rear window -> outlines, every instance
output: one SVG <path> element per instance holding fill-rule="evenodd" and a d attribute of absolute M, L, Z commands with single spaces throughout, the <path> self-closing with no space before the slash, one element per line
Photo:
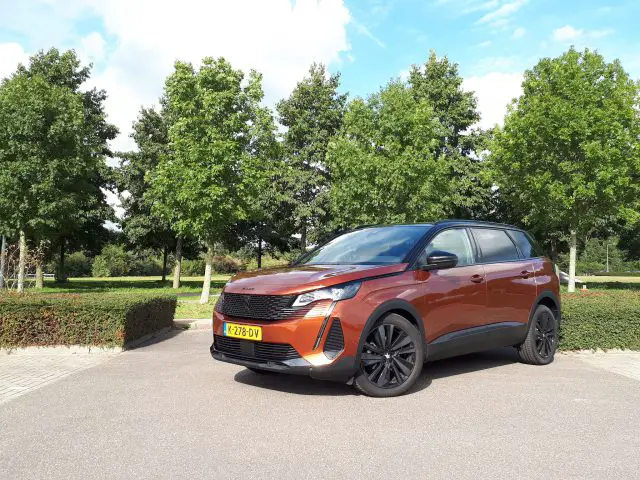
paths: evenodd
<path fill-rule="evenodd" d="M 482 261 L 491 263 L 515 260 L 519 259 L 518 252 L 513 242 L 504 230 L 494 229 L 486 229 L 474 228 L 472 230 L 477 243 L 480 250 Z"/>
<path fill-rule="evenodd" d="M 525 258 L 531 258 L 538 257 L 542 255 L 542 253 L 538 247 L 534 244 L 528 235 L 521 231 L 514 230 L 510 230 L 509 233 L 517 245 L 521 252 Z"/>
<path fill-rule="evenodd" d="M 416 245 L 429 229 L 430 225 L 408 225 L 404 226 L 375 227 L 365 228 L 341 235 L 315 250 L 310 252 L 297 263 L 299 264 L 390 264 L 401 263 L 408 254 Z"/>

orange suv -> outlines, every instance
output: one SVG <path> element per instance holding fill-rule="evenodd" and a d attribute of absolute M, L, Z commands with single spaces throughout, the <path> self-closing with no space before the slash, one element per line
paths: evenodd
<path fill-rule="evenodd" d="M 540 365 L 551 363 L 557 346 L 560 317 L 559 282 L 552 262 L 545 258 L 527 233 L 515 227 L 485 222 L 447 220 L 431 224 L 365 226 L 341 235 L 307 253 L 288 267 L 237 274 L 225 286 L 214 310 L 212 355 L 215 359 L 244 366 L 257 373 L 275 372 L 305 374 L 315 378 L 352 382 L 362 392 L 370 396 L 386 397 L 402 394 L 412 387 L 419 376 L 424 362 L 504 346 L 514 346 L 523 362 Z"/>

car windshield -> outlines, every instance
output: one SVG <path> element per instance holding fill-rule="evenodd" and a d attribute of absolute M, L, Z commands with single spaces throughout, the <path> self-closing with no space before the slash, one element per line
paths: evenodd
<path fill-rule="evenodd" d="M 334 239 L 303 257 L 299 263 L 308 265 L 317 264 L 388 264 L 401 263 L 406 256 L 429 229 L 431 225 L 405 225 L 401 226 L 377 227 L 364 228 L 344 234 Z"/>

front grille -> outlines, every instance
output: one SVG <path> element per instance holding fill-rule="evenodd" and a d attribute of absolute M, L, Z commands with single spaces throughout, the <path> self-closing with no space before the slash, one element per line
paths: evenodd
<path fill-rule="evenodd" d="M 234 317 L 267 320 L 276 320 L 289 318 L 299 313 L 300 308 L 291 306 L 296 298 L 296 295 L 259 295 L 245 294 L 223 293 L 219 298 L 215 308 L 217 312 Z"/>
<path fill-rule="evenodd" d="M 327 357 L 331 359 L 335 358 L 344 348 L 344 338 L 340 320 L 336 318 L 333 321 L 328 333 L 327 336 L 324 347 L 324 352 Z"/>
<path fill-rule="evenodd" d="M 233 357 L 255 361 L 269 361 L 280 362 L 300 358 L 299 354 L 291 345 L 265 342 L 257 342 L 218 335 L 214 335 L 214 344 L 216 349 L 221 352 Z"/>

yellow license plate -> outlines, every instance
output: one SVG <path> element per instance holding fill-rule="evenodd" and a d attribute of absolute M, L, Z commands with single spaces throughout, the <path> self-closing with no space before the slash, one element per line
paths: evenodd
<path fill-rule="evenodd" d="M 262 341 L 262 328 L 259 326 L 253 326 L 229 323 L 224 323 L 224 336 L 244 339 L 256 341 Z"/>

